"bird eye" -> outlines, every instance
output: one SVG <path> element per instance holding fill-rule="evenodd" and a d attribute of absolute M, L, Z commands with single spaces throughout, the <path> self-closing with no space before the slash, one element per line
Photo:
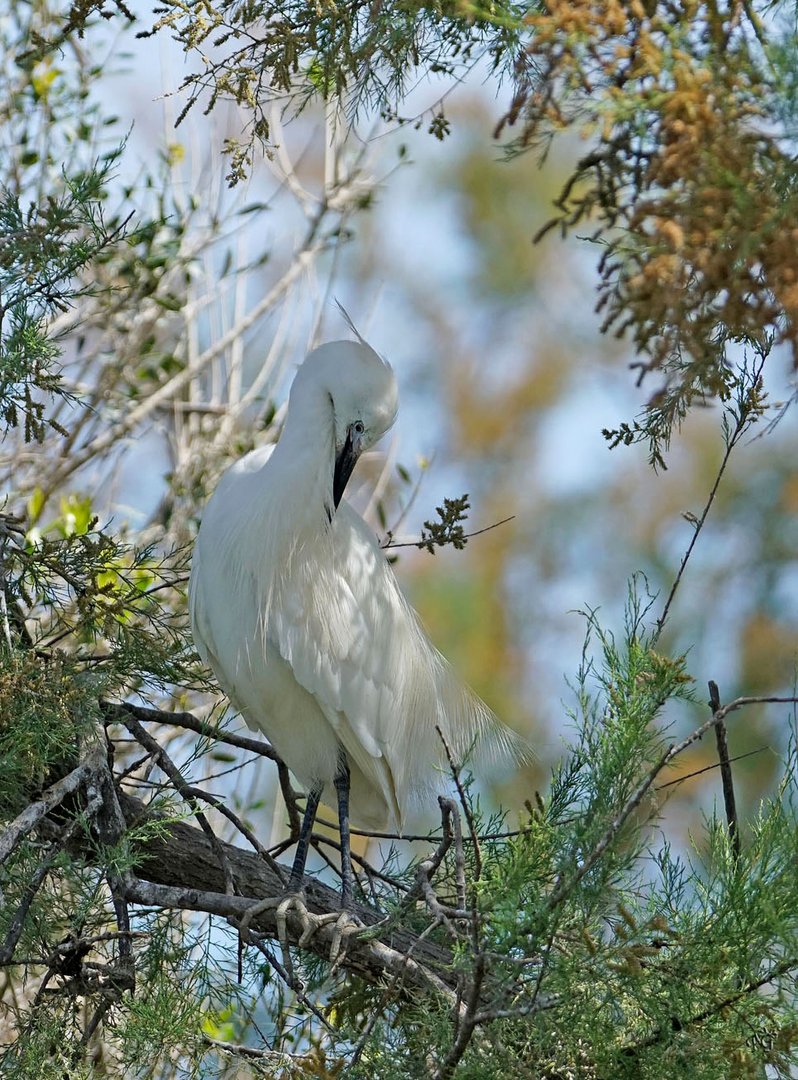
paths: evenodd
<path fill-rule="evenodd" d="M 356 434 L 361 435 L 364 433 L 364 425 L 362 421 L 356 421 L 352 426 L 353 430 Z"/>

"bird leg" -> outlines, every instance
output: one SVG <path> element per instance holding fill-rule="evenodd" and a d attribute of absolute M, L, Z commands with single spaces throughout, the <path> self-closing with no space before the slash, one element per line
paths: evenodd
<path fill-rule="evenodd" d="M 322 787 L 310 789 L 307 796 L 306 806 L 291 872 L 286 890 L 290 894 L 300 894 L 304 891 L 302 884 L 311 835 L 322 792 Z"/>
<path fill-rule="evenodd" d="M 350 845 L 349 805 L 350 783 L 350 772 L 345 754 L 341 752 L 337 771 L 334 780 L 338 801 L 338 810 L 341 851 L 341 902 L 343 911 L 351 911 L 353 907 L 353 874 Z"/>
<path fill-rule="evenodd" d="M 331 942 L 330 957 L 333 971 L 344 959 L 350 937 L 363 928 L 357 917 L 351 914 L 353 903 L 353 875 L 350 851 L 349 820 L 349 794 L 350 774 L 346 760 L 342 753 L 334 781 L 338 797 L 339 818 L 341 835 L 342 883 L 341 895 L 342 911 L 316 915 L 308 912 L 304 899 L 303 879 L 312 830 L 322 792 L 322 787 L 313 788 L 309 791 L 294 860 L 285 893 L 281 898 L 266 898 L 247 909 L 239 925 L 241 941 L 250 941 L 250 924 L 253 919 L 268 910 L 275 910 L 277 937 L 281 947 L 283 967 L 290 985 L 301 990 L 301 984 L 295 976 L 289 949 L 288 917 L 295 914 L 301 928 L 298 945 L 304 947 L 314 933 L 330 923 L 335 923 Z"/>
<path fill-rule="evenodd" d="M 294 979 L 293 967 L 288 946 L 287 919 L 289 912 L 295 911 L 303 928 L 299 943 L 300 947 L 306 944 L 316 928 L 313 924 L 304 902 L 303 880 L 307 856 L 313 827 L 322 792 L 322 786 L 312 787 L 307 796 L 306 805 L 293 863 L 285 895 L 278 905 L 276 911 L 276 920 L 279 940 L 283 957 L 283 963 L 290 980 Z"/>
<path fill-rule="evenodd" d="M 297 912 L 302 923 L 303 933 L 299 944 L 305 944 L 315 928 L 311 924 L 302 897 L 304 893 L 303 884 L 304 872 L 312 830 L 321 796 L 322 788 L 318 787 L 309 791 L 294 860 L 283 899 L 268 898 L 255 904 L 245 912 L 240 924 L 240 933 L 243 940 L 247 940 L 250 924 L 253 919 L 268 910 L 276 909 L 276 918 L 281 940 L 287 939 L 286 922 L 288 912 L 293 909 Z"/>

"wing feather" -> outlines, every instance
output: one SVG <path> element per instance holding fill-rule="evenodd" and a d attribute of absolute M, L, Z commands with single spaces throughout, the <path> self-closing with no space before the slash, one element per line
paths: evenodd
<path fill-rule="evenodd" d="M 441 654 L 434 648 L 400 590 L 391 569 L 368 526 L 345 502 L 334 516 L 328 544 L 297 553 L 278 601 L 270 608 L 266 632 L 272 645 L 290 665 L 298 682 L 314 696 L 350 757 L 381 791 L 401 823 L 409 804 L 436 786 L 437 770 L 447 768 L 445 751 L 438 728 L 458 763 L 472 752 L 519 756 L 514 735 L 501 725 L 484 703 L 458 680 Z"/>

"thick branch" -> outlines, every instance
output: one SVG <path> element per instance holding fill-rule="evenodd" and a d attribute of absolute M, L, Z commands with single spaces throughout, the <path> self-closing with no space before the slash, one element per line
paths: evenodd
<path fill-rule="evenodd" d="M 126 898 L 133 903 L 200 911 L 221 915 L 237 924 L 253 905 L 268 897 L 282 898 L 284 885 L 261 857 L 226 843 L 221 843 L 239 895 L 225 895 L 225 882 L 216 851 L 200 829 L 178 821 L 135 844 L 139 857 L 136 878 L 126 882 Z M 385 940 L 355 937 L 350 940 L 340 965 L 370 982 L 382 982 L 387 976 L 397 976 L 407 987 L 450 996 L 454 982 L 449 951 L 398 927 L 385 932 Z M 308 876 L 303 881 L 310 916 L 337 911 L 341 904 L 337 891 Z M 121 809 L 130 828 L 157 820 L 142 802 L 124 794 L 120 796 Z M 328 960 L 335 932 L 334 925 L 320 926 L 305 947 Z M 252 919 L 251 928 L 277 940 L 276 906 Z M 372 908 L 357 906 L 356 913 L 366 926 L 379 922 L 379 916 Z M 288 920 L 290 942 L 297 944 L 303 930 L 299 921 Z"/>

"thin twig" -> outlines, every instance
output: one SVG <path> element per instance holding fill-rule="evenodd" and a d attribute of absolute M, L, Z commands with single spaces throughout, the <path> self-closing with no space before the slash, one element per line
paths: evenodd
<path fill-rule="evenodd" d="M 133 716 L 129 714 L 119 718 L 141 745 L 157 759 L 159 766 L 170 780 L 178 792 L 192 807 L 194 816 L 216 852 L 220 867 L 224 875 L 226 892 L 231 895 L 235 893 L 235 883 L 230 866 L 221 843 L 204 814 L 196 805 L 198 799 L 217 805 L 217 800 L 198 789 L 192 787 L 186 782 L 181 773 L 167 753 Z"/>
<path fill-rule="evenodd" d="M 480 840 L 468 799 L 459 774 L 459 770 L 457 766 L 451 749 L 440 727 L 436 724 L 436 730 L 443 745 L 464 814 L 465 815 L 474 849 L 474 880 L 479 881 L 481 877 L 482 863 Z"/>
<path fill-rule="evenodd" d="M 439 796 L 439 802 L 442 806 L 444 801 L 448 803 L 450 808 L 455 852 L 455 871 L 457 907 L 462 909 L 466 908 L 466 874 L 461 821 L 456 805 L 450 800 L 444 800 Z"/>
<path fill-rule="evenodd" d="M 457 1034 L 444 1060 L 435 1074 L 434 1080 L 449 1080 L 466 1050 L 477 1025 L 478 1007 L 482 985 L 486 972 L 486 961 L 484 953 L 480 951 L 475 958 L 473 978 L 466 1004 L 465 1013 L 460 1019 Z"/>
<path fill-rule="evenodd" d="M 397 995 L 397 987 L 400 976 L 394 975 L 382 996 L 380 1002 L 375 1006 L 354 1047 L 346 1067 L 344 1074 L 354 1068 L 358 1064 L 377 1021 L 391 1002 Z"/>
<path fill-rule="evenodd" d="M 731 844 L 735 859 L 739 859 L 741 852 L 740 838 L 733 783 L 733 779 L 727 743 L 725 722 L 721 718 L 715 725 L 715 730 L 728 830 Z M 710 696 L 709 705 L 714 715 L 720 711 L 721 705 L 717 684 L 711 679 L 708 684 Z"/>
<path fill-rule="evenodd" d="M 279 757 L 270 745 L 262 740 L 250 738 L 224 730 L 198 718 L 187 712 L 170 712 L 128 703 L 115 703 L 104 701 L 101 706 L 106 722 L 117 722 L 125 725 L 125 716 L 132 716 L 141 722 L 155 722 L 191 730 L 199 734 L 279 762 Z"/>
<path fill-rule="evenodd" d="M 432 834 L 419 834 L 391 832 L 360 829 L 352 827 L 350 830 L 351 834 L 366 837 L 372 839 L 380 839 L 396 841 L 440 843 L 442 838 Z M 493 841 L 513 838 L 518 836 L 525 835 L 533 831 L 527 828 L 512 830 L 506 830 L 497 832 L 480 834 L 478 838 L 479 842 Z M 332 829 L 337 829 L 337 824 L 318 815 L 315 822 Z M 463 836 L 463 843 L 473 842 L 470 836 Z"/>
<path fill-rule="evenodd" d="M 312 1067 L 316 1060 L 315 1056 L 301 1055 L 294 1055 L 281 1051 L 277 1051 L 266 1048 L 251 1047 L 243 1044 L 229 1043 L 212 1037 L 203 1033 L 202 1038 L 205 1044 L 214 1049 L 234 1056 L 264 1061 L 281 1070 L 287 1067 L 303 1071 Z"/>
<path fill-rule="evenodd" d="M 661 791 L 673 786 L 678 785 L 705 773 L 720 768 L 719 763 L 712 763 L 700 769 L 695 770 L 685 775 L 655 787 L 655 791 Z M 729 758 L 729 762 L 733 763 L 758 754 L 770 748 L 769 746 L 763 746 L 752 750 Z"/>
<path fill-rule="evenodd" d="M 426 549 L 430 543 L 437 546 L 445 546 L 449 540 L 439 541 L 427 539 L 418 541 L 396 542 L 392 540 L 382 542 L 380 546 L 383 550 L 412 547 L 420 549 Z M 469 539 L 481 535 L 515 519 L 515 514 L 494 523 L 488 526 L 472 532 L 462 534 L 461 540 Z"/>
<path fill-rule="evenodd" d="M 409 887 L 397 878 L 390 876 L 379 870 L 356 852 L 351 852 L 351 858 L 362 867 L 367 877 L 379 880 L 395 889 L 407 892 Z M 332 838 L 314 833 L 311 838 L 312 846 L 322 855 L 319 845 L 323 844 L 331 847 L 340 853 L 341 849 L 340 843 Z M 340 874 L 340 870 L 336 867 L 336 873 Z"/>
<path fill-rule="evenodd" d="M 247 943 L 253 945 L 266 959 L 269 964 L 283 981 L 296 995 L 298 1001 L 312 1013 L 331 1034 L 335 1032 L 328 1021 L 313 1002 L 306 996 L 303 989 L 291 972 L 287 970 L 263 941 L 255 934 L 245 929 Z M 231 924 L 241 931 L 242 925 L 240 920 L 228 919 Z"/>
<path fill-rule="evenodd" d="M 689 544 L 683 556 L 676 576 L 672 585 L 661 615 L 658 619 L 651 643 L 656 643 L 666 623 L 671 606 L 679 587 L 687 565 L 713 504 L 733 450 L 748 425 L 751 413 L 740 403 L 740 412 L 734 430 L 728 438 L 724 455 L 702 513 L 694 527 L 694 531 Z M 763 357 L 752 378 L 751 390 L 757 386 L 764 362 Z"/>

